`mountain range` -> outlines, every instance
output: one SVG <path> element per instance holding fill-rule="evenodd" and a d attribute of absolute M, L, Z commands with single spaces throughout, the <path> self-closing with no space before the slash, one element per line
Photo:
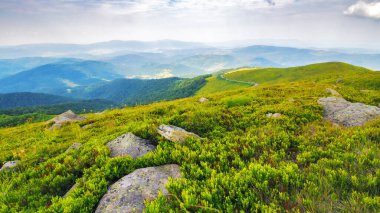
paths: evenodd
<path fill-rule="evenodd" d="M 132 105 L 185 97 L 194 94 L 204 83 L 204 78 L 194 78 L 192 77 L 213 73 L 215 76 L 217 71 L 242 67 L 290 67 L 322 62 L 337 61 L 345 62 L 374 69 L 380 69 L 380 54 L 367 54 L 337 51 L 256 45 L 237 48 L 220 48 L 198 43 L 165 40 L 153 42 L 129 41 L 114 41 L 83 45 L 73 44 L 43 44 L 0 47 L 0 66 L 0 93 L 41 93 L 55 95 L 82 100 L 100 99 L 110 101 L 114 103 Z M 53 57 L 45 57 L 49 51 Z"/>

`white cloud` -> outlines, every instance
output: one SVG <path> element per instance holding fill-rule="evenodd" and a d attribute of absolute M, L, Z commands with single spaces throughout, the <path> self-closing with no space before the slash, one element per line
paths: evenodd
<path fill-rule="evenodd" d="M 369 2 L 363 1 L 362 0 L 350 6 L 343 14 L 350 15 L 365 17 L 375 19 L 380 19 L 380 1 Z"/>

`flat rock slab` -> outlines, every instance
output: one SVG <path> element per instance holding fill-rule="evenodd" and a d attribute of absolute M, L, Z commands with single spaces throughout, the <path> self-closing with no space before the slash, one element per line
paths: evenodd
<path fill-rule="evenodd" d="M 137 158 L 142 156 L 149 152 L 154 151 L 156 147 L 149 141 L 138 137 L 131 133 L 126 133 L 113 140 L 106 144 L 106 146 L 110 149 L 111 153 L 111 157 L 129 155 L 133 158 Z"/>
<path fill-rule="evenodd" d="M 10 170 L 17 166 L 18 162 L 19 161 L 9 161 L 5 163 L 0 169 L 0 171 L 5 170 Z"/>
<path fill-rule="evenodd" d="M 85 120 L 85 117 L 77 115 L 73 112 L 70 110 L 67 111 L 59 115 L 52 119 L 52 120 L 54 123 L 52 127 L 50 129 L 56 128 L 60 128 L 62 125 L 63 124 L 69 122 L 80 121 Z"/>
<path fill-rule="evenodd" d="M 324 117 L 328 120 L 334 123 L 342 125 L 347 127 L 358 126 L 362 126 L 367 122 L 376 119 L 380 117 L 380 108 L 374 106 L 366 105 L 362 103 L 352 103 L 342 98 L 336 97 L 328 97 L 326 98 L 322 98 L 318 100 L 318 103 L 322 105 L 324 109 Z"/>
<path fill-rule="evenodd" d="M 170 125 L 160 125 L 157 130 L 160 135 L 173 142 L 177 142 L 181 143 L 186 141 L 186 139 L 192 137 L 196 138 L 200 138 L 199 136 L 193 133 L 187 131 L 179 127 L 174 126 Z"/>
<path fill-rule="evenodd" d="M 176 179 L 181 177 L 179 166 L 174 164 L 145 168 L 139 169 L 125 176 L 109 187 L 108 191 L 100 201 L 95 213 L 116 213 L 143 212 L 145 208 L 144 201 L 147 200 L 151 200 L 156 199 L 160 190 L 165 196 L 169 193 L 164 186 L 168 181 L 169 177 Z"/>

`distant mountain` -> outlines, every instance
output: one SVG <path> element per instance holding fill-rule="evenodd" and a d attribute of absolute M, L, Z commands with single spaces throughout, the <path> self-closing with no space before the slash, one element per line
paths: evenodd
<path fill-rule="evenodd" d="M 5 59 L 0 59 L 0 79 L 17 73 L 23 71 L 27 70 L 43 65 L 51 63 L 63 62 L 71 60 L 72 61 L 76 61 L 79 59 L 58 58 L 53 58 L 35 57 L 31 57 L 29 58 Z"/>
<path fill-rule="evenodd" d="M 100 55 L 118 55 L 136 52 L 156 52 L 164 50 L 190 49 L 197 48 L 206 48 L 207 46 L 200 43 L 171 40 L 147 41 L 112 41 L 87 44 L 32 44 L 0 47 L 0 58 L 9 58 L 32 57 L 40 56 L 45 57 L 88 57 Z"/>
<path fill-rule="evenodd" d="M 316 63 L 320 63 L 332 61 L 339 61 L 356 65 L 368 67 L 374 69 L 380 69 L 380 54 L 355 54 L 351 53 L 337 52 L 325 50 L 304 49 L 285 47 L 263 46 L 252 46 L 241 48 L 233 49 L 231 53 L 234 56 L 243 60 L 249 60 L 253 58 L 262 58 L 270 61 L 277 64 L 282 67 L 298 66 Z"/>
<path fill-rule="evenodd" d="M 59 94 L 63 91 L 69 92 L 73 88 L 81 86 L 86 86 L 109 81 L 121 77 L 120 75 L 116 74 L 113 65 L 104 62 L 94 61 L 84 61 L 74 62 L 70 61 L 65 63 L 64 62 L 49 64 L 37 67 L 30 70 L 24 71 L 8 77 L 0 79 L 0 93 L 19 92 L 41 92 L 46 93 Z"/>
<path fill-rule="evenodd" d="M 71 98 L 53 95 L 40 93 L 20 92 L 21 93 L 16 93 L 0 94 L 0 109 L 8 108 L 23 107 L 37 106 L 46 105 L 61 104 L 59 103 L 72 102 L 76 100 L 72 98 Z"/>

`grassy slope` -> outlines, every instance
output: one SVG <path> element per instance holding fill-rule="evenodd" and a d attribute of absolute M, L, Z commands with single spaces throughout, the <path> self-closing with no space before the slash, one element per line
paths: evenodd
<path fill-rule="evenodd" d="M 336 62 L 314 64 L 300 67 L 284 68 L 245 69 L 237 70 L 233 72 L 226 73 L 225 76 L 228 79 L 251 82 L 257 82 L 263 85 L 269 85 L 293 82 L 313 82 L 329 84 L 337 90 L 347 99 L 354 102 L 352 95 L 354 92 L 356 97 L 361 97 L 355 101 L 376 105 L 380 104 L 380 72 L 376 72 L 362 67 L 359 67 L 344 63 Z M 343 80 L 343 83 L 336 83 L 338 79 Z"/>
<path fill-rule="evenodd" d="M 180 163 L 183 178 L 169 183 L 168 188 L 171 195 L 166 199 L 161 197 L 148 204 L 147 212 L 190 211 L 210 212 L 214 209 L 219 209 L 225 212 L 240 210 L 253 212 L 258 211 L 280 211 L 293 210 L 318 212 L 351 211 L 361 212 L 376 211 L 380 210 L 380 161 L 380 120 L 370 123 L 364 127 L 342 128 L 334 126 L 322 119 L 322 109 L 317 103 L 318 98 L 329 95 L 324 91 L 327 85 L 310 83 L 294 83 L 271 86 L 261 86 L 207 95 L 211 102 L 203 103 L 196 102 L 198 97 L 110 111 L 100 115 L 88 114 L 86 121 L 64 125 L 60 130 L 48 131 L 48 125 L 44 123 L 28 124 L 15 128 L 0 129 L 0 162 L 21 159 L 21 167 L 18 172 L 8 172 L 0 173 L 0 212 L 34 211 L 69 212 L 92 212 L 109 184 L 138 168 L 173 163 Z M 134 160 L 128 157 L 110 158 L 108 149 L 103 144 L 128 131 L 159 144 L 157 150 L 140 159 Z M 156 133 L 156 127 L 162 123 L 176 125 L 198 134 L 206 139 L 190 140 L 183 144 L 177 144 L 166 141 Z M 64 152 L 75 141 L 85 144 L 78 150 Z M 278 112 L 285 115 L 279 119 L 266 118 L 265 113 Z M 61 198 L 75 181 L 79 184 L 67 197 Z M 90 123 L 95 124 L 86 130 L 80 127 Z M 360 95 L 353 93 L 351 97 L 355 100 L 360 99 Z"/>
<path fill-rule="evenodd" d="M 199 90 L 196 94 L 199 95 L 205 95 L 214 93 L 218 92 L 222 92 L 224 91 L 237 89 L 249 87 L 252 85 L 241 83 L 232 82 L 222 79 L 219 74 L 218 76 L 213 76 L 208 78 L 207 80 L 207 84 Z"/>
<path fill-rule="evenodd" d="M 335 83 L 338 79 L 342 79 L 345 85 L 354 85 L 358 87 L 380 89 L 380 72 L 374 72 L 365 68 L 355 66 L 348 64 L 337 62 L 332 62 L 330 63 L 313 64 L 307 66 L 287 68 L 275 68 L 253 69 L 242 69 L 241 72 L 233 72 L 225 74 L 226 78 L 237 80 L 257 82 L 261 84 L 268 84 L 294 82 L 307 81 L 329 83 Z"/>

